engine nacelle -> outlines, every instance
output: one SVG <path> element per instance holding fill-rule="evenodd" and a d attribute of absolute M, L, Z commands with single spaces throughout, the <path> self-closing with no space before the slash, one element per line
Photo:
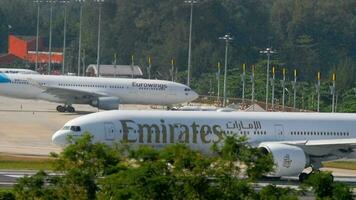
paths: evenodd
<path fill-rule="evenodd" d="M 118 109 L 118 107 L 120 102 L 118 98 L 116 97 L 100 97 L 95 100 L 93 100 L 90 104 L 91 106 L 96 107 L 100 109 L 107 110 L 113 110 Z"/>
<path fill-rule="evenodd" d="M 264 150 L 272 154 L 275 165 L 275 170 L 267 176 L 279 177 L 284 176 L 288 176 L 299 175 L 309 164 L 309 157 L 305 154 L 304 150 L 299 147 L 285 144 L 277 143 L 262 143 L 258 146 L 263 150 Z"/>

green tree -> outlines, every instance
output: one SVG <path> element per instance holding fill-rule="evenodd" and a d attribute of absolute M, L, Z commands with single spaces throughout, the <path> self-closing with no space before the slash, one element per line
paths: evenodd
<path fill-rule="evenodd" d="M 331 172 L 323 172 L 319 171 L 314 173 L 310 176 L 306 182 L 306 186 L 307 185 L 312 187 L 317 198 L 318 199 L 335 199 L 349 200 L 353 199 L 351 190 L 350 189 L 346 184 L 334 182 L 333 175 L 332 177 Z"/>
<path fill-rule="evenodd" d="M 78 139 L 69 138 L 70 145 L 64 149 L 64 151 L 60 155 L 52 154 L 57 159 L 55 163 L 56 171 L 64 174 L 59 180 L 58 184 L 62 194 L 68 195 L 69 198 L 74 199 L 82 198 L 85 199 L 95 199 L 98 190 L 97 179 L 100 177 L 117 172 L 119 170 L 118 165 L 120 161 L 120 155 L 118 151 L 102 143 L 92 143 L 92 136 L 85 134 L 82 138 Z"/>
<path fill-rule="evenodd" d="M 295 191 L 289 188 L 281 188 L 274 185 L 269 185 L 265 187 L 259 192 L 259 199 L 262 200 L 296 200 L 298 199 Z"/>
<path fill-rule="evenodd" d="M 344 183 L 334 183 L 333 185 L 333 189 L 332 194 L 333 192 L 333 197 L 331 197 L 335 200 L 349 200 L 353 199 L 353 194 L 350 187 L 348 186 Z"/>
<path fill-rule="evenodd" d="M 82 138 L 69 138 L 70 144 L 59 154 L 54 154 L 55 176 L 50 176 L 42 171 L 31 177 L 20 178 L 14 190 L 17 199 L 208 199 L 259 199 L 259 194 L 255 192 L 251 185 L 251 181 L 272 170 L 273 163 L 270 155 L 264 155 L 256 149 L 246 145 L 246 139 L 228 135 L 223 143 L 213 148 L 218 155 L 210 156 L 204 155 L 200 152 L 191 149 L 183 144 L 168 145 L 162 149 L 158 150 L 145 146 L 141 146 L 137 148 L 131 148 L 125 144 L 118 144 L 111 147 L 101 143 L 93 143 L 90 134 L 85 134 Z M 275 195 L 279 193 L 291 199 L 296 195 L 290 190 L 279 190 L 273 193 L 272 189 L 267 190 Z M 261 193 L 263 197 L 269 196 L 269 192 Z M 241 178 L 246 175 L 250 178 Z M 339 187 L 336 191 L 342 191 Z"/>
<path fill-rule="evenodd" d="M 13 191 L 9 190 L 0 190 L 0 200 L 15 200 L 15 196 Z"/>
<path fill-rule="evenodd" d="M 25 177 L 20 179 L 14 187 L 14 191 L 16 198 L 16 199 L 23 200 L 31 199 L 34 200 L 38 199 L 45 200 L 56 199 L 60 199 L 56 189 L 52 184 L 54 179 L 50 179 L 50 178 L 47 173 L 43 171 L 39 171 L 34 175 L 30 177 Z M 49 182 L 50 186 L 46 186 L 46 182 Z"/>

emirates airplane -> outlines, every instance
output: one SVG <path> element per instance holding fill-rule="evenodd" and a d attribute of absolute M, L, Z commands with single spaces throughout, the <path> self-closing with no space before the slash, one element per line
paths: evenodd
<path fill-rule="evenodd" d="M 66 123 L 62 129 L 57 131 L 52 137 L 52 143 L 61 146 L 65 146 L 69 135 L 76 137 L 88 132 L 93 135 L 93 141 L 111 144 L 117 142 L 124 141 L 134 146 L 141 145 L 149 145 L 155 147 L 161 147 L 174 143 L 184 143 L 192 148 L 209 154 L 213 143 L 221 143 L 225 135 L 247 136 L 249 144 L 273 155 L 276 170 L 270 175 L 275 177 L 299 175 L 301 182 L 309 176 L 302 171 L 308 167 L 319 170 L 322 161 L 333 160 L 346 157 L 355 157 L 354 151 L 356 147 L 356 114 L 304 113 L 284 113 L 270 112 L 266 113 L 250 112 L 227 112 L 201 111 L 106 111 L 87 115 L 76 118 Z"/>
<path fill-rule="evenodd" d="M 100 109 L 109 110 L 118 109 L 119 103 L 126 104 L 164 105 L 172 105 L 192 101 L 199 96 L 187 86 L 182 84 L 168 81 L 159 80 L 112 78 L 82 77 L 70 76 L 39 75 L 29 74 L 10 74 L 0 73 L 0 95 L 16 98 L 31 99 L 37 99 L 60 103 L 63 104 L 56 107 L 58 112 L 76 112 L 71 104 L 87 104 Z"/>

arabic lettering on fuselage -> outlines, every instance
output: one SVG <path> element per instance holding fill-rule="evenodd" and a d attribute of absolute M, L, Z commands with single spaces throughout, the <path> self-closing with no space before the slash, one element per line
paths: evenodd
<path fill-rule="evenodd" d="M 262 129 L 261 122 L 259 121 L 245 122 L 236 120 L 234 121 L 229 121 L 226 125 L 226 129 L 236 129 L 241 131 L 242 130 L 253 130 Z"/>

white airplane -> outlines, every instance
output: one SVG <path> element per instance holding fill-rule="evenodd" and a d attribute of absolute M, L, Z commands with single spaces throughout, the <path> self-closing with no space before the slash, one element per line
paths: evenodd
<path fill-rule="evenodd" d="M 62 112 L 76 112 L 71 104 L 87 104 L 100 109 L 108 110 L 117 109 L 120 103 L 125 104 L 165 105 L 172 105 L 192 101 L 199 96 L 187 86 L 182 84 L 168 81 L 159 80 L 112 78 L 82 77 L 68 76 L 17 74 L 8 74 L 0 73 L 0 95 L 16 98 L 33 99 L 38 99 L 65 104 L 57 106 L 57 111 Z"/>
<path fill-rule="evenodd" d="M 205 153 L 209 153 L 213 143 L 221 143 L 224 134 L 231 135 L 246 136 L 250 145 L 261 148 L 265 153 L 270 152 L 273 156 L 275 164 L 275 171 L 270 175 L 275 177 L 299 175 L 301 181 L 306 179 L 308 174 L 303 172 L 304 168 L 311 167 L 315 170 L 321 168 L 321 161 L 333 160 L 346 157 L 354 157 L 353 153 L 356 148 L 356 114 L 305 113 L 288 113 L 266 112 L 262 113 L 254 112 L 225 112 L 191 111 L 109 111 L 105 112 L 95 113 L 76 118 L 66 123 L 62 129 L 57 131 L 52 137 L 52 142 L 57 145 L 66 146 L 68 134 L 76 137 L 88 132 L 93 135 L 93 142 L 103 142 L 109 144 L 116 142 L 124 141 L 134 146 L 141 145 L 147 145 L 155 147 L 161 147 L 174 143 L 184 143 L 193 149 L 199 150 Z"/>
<path fill-rule="evenodd" d="M 0 68 L 0 73 L 5 73 L 16 74 L 20 73 L 18 74 L 40 74 L 37 72 L 32 70 L 26 69 L 9 68 L 8 68 Z"/>

